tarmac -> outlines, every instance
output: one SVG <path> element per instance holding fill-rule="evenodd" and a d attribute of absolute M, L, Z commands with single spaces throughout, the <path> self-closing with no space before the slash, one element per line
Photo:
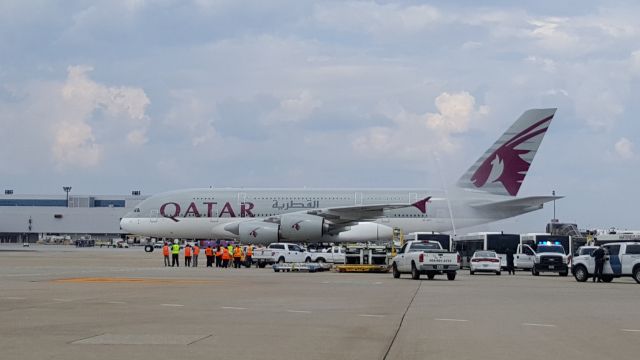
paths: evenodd
<path fill-rule="evenodd" d="M 123 249 L 75 248 L 67 246 L 33 246 L 27 249 L 15 246 L 0 245 L 0 359 L 238 359 L 555 359 L 637 359 L 640 355 L 640 286 L 631 279 L 616 279 L 611 283 L 577 283 L 573 277 L 546 275 L 535 277 L 522 271 L 514 275 L 470 275 L 462 270 L 454 282 L 441 276 L 433 280 L 414 281 L 407 275 L 395 280 L 390 274 L 344 273 L 276 273 L 270 269 L 227 269 L 205 268 L 203 255 L 198 268 L 165 268 L 160 252 L 146 253 L 140 248 Z"/>

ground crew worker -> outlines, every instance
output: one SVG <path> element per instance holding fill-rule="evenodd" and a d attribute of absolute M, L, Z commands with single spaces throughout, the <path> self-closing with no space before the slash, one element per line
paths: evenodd
<path fill-rule="evenodd" d="M 601 282 L 602 280 L 603 270 L 605 261 L 605 257 L 606 253 L 603 247 L 600 247 L 592 252 L 591 257 L 594 257 L 595 263 L 595 267 L 593 279 L 592 281 L 595 282 Z"/>
<path fill-rule="evenodd" d="M 191 266 L 192 254 L 192 249 L 190 244 L 187 244 L 185 248 L 185 265 L 186 267 L 190 267 Z"/>
<path fill-rule="evenodd" d="M 193 267 L 197 267 L 198 265 L 198 257 L 200 252 L 200 248 L 197 243 L 196 243 L 193 248 Z"/>
<path fill-rule="evenodd" d="M 170 251 L 169 246 L 167 242 L 165 242 L 163 248 L 164 264 L 165 268 L 166 266 L 170 266 Z"/>
<path fill-rule="evenodd" d="M 223 248 L 222 250 L 222 254 L 221 259 L 222 259 L 222 263 L 221 267 L 223 268 L 227 268 L 230 260 L 231 259 L 231 255 L 227 248 Z"/>
<path fill-rule="evenodd" d="M 514 253 L 512 249 L 507 247 L 506 252 L 506 257 L 508 274 L 513 275 L 515 275 L 514 258 Z"/>
<path fill-rule="evenodd" d="M 172 258 L 172 265 L 170 266 L 175 267 L 173 266 L 179 267 L 179 260 L 180 246 L 178 243 L 178 239 L 174 240 L 174 243 L 171 248 Z"/>
<path fill-rule="evenodd" d="M 216 251 L 215 256 L 216 267 L 222 267 L 222 263 L 223 249 L 221 246 L 218 246 Z"/>
<path fill-rule="evenodd" d="M 236 246 L 233 253 L 234 263 L 234 268 L 239 268 L 241 267 L 242 251 L 242 250 L 239 245 L 236 245 Z"/>
<path fill-rule="evenodd" d="M 247 266 L 249 267 L 253 266 L 252 265 L 253 245 L 250 244 L 247 249 L 245 260 Z"/>
<path fill-rule="evenodd" d="M 228 250 L 230 254 L 233 254 L 233 250 L 234 248 L 232 244 L 228 244 L 227 247 Z"/>
<path fill-rule="evenodd" d="M 208 267 L 212 267 L 213 261 L 213 251 L 210 244 L 209 244 L 205 250 L 206 259 L 207 263 L 206 266 Z"/>

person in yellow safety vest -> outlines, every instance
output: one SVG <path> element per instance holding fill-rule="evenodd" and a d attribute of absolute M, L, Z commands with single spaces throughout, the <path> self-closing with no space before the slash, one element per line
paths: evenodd
<path fill-rule="evenodd" d="M 228 250 L 231 255 L 233 254 L 234 249 L 233 245 L 229 244 L 227 247 Z"/>
<path fill-rule="evenodd" d="M 220 246 L 218 246 L 216 251 L 215 254 L 216 260 L 215 258 L 216 267 L 222 267 L 223 259 L 222 261 L 223 252 L 223 248 Z"/>
<path fill-rule="evenodd" d="M 197 243 L 196 243 L 193 248 L 193 267 L 197 267 L 198 265 L 198 257 L 200 252 L 200 248 Z"/>
<path fill-rule="evenodd" d="M 165 242 L 163 248 L 164 264 L 165 268 L 166 266 L 170 266 L 170 251 L 169 246 L 167 242 Z"/>
<path fill-rule="evenodd" d="M 252 265 L 253 247 L 254 246 L 250 244 L 247 248 L 245 259 L 245 263 L 247 267 L 251 267 Z"/>
<path fill-rule="evenodd" d="M 179 267 L 179 261 L 180 245 L 177 243 L 180 242 L 176 239 L 175 241 L 174 239 L 174 243 L 171 248 L 172 258 L 172 265 L 170 266 L 175 267 L 173 266 Z"/>
<path fill-rule="evenodd" d="M 184 255 L 185 255 L 185 267 L 189 267 L 191 266 L 192 254 L 192 248 L 190 244 L 186 244 Z"/>
<path fill-rule="evenodd" d="M 234 263 L 234 268 L 240 268 L 241 266 L 242 255 L 243 256 L 242 250 L 239 245 L 236 245 L 236 246 L 233 253 Z"/>
<path fill-rule="evenodd" d="M 222 253 L 221 260 L 222 258 L 222 263 L 221 267 L 223 268 L 227 268 L 230 260 L 231 259 L 231 255 L 227 247 L 222 249 Z"/>

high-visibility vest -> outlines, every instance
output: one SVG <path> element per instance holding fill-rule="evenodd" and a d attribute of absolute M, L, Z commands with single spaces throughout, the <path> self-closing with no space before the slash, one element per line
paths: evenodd
<path fill-rule="evenodd" d="M 196 256 L 199 255 L 200 251 L 200 246 L 199 248 L 196 244 L 196 246 L 194 246 L 193 250 L 194 250 L 193 254 Z"/>
<path fill-rule="evenodd" d="M 249 246 L 247 250 L 247 256 L 252 256 L 253 254 L 253 247 L 251 246 Z"/>
<path fill-rule="evenodd" d="M 227 249 L 229 253 L 233 253 L 233 246 L 231 245 L 230 244 L 227 248 Z"/>
<path fill-rule="evenodd" d="M 225 248 L 223 249 L 222 258 L 224 260 L 230 260 L 230 254 L 227 248 Z"/>
<path fill-rule="evenodd" d="M 180 248 L 179 244 L 173 244 L 172 247 L 172 254 L 179 254 L 180 250 Z"/>
<path fill-rule="evenodd" d="M 188 246 L 186 247 L 185 248 L 185 257 L 190 257 L 191 255 L 191 248 L 192 247 Z"/>
<path fill-rule="evenodd" d="M 242 251 L 240 247 L 236 247 L 234 251 L 233 256 L 235 258 L 241 258 L 242 256 Z"/>
<path fill-rule="evenodd" d="M 213 250 L 209 247 L 205 249 L 205 254 L 207 257 L 212 256 L 213 256 Z"/>
<path fill-rule="evenodd" d="M 163 255 L 165 256 L 169 256 L 170 252 L 169 247 L 168 245 L 164 245 L 163 248 Z"/>
<path fill-rule="evenodd" d="M 218 250 L 217 252 L 216 250 L 215 256 L 218 257 L 222 257 L 223 253 L 223 250 Z"/>

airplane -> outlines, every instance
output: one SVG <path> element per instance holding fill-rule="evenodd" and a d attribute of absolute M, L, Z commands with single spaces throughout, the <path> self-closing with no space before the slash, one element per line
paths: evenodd
<path fill-rule="evenodd" d="M 555 108 L 526 110 L 518 119 L 468 170 L 449 191 L 418 189 L 266 189 L 220 188 L 188 189 L 157 194 L 144 200 L 122 218 L 120 225 L 122 230 L 136 235 L 164 238 L 214 239 L 235 239 L 242 243 L 265 244 L 282 241 L 295 242 L 350 242 L 387 241 L 392 238 L 394 227 L 406 233 L 421 231 L 447 232 L 455 229 L 489 223 L 542 209 L 544 203 L 563 198 L 559 196 L 542 196 L 516 197 L 540 145 L 556 112 Z"/>

